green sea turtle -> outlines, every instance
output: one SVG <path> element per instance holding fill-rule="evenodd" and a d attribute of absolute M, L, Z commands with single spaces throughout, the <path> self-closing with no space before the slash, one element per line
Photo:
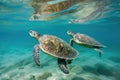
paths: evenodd
<path fill-rule="evenodd" d="M 39 55 L 40 50 L 49 55 L 57 58 L 58 60 L 58 65 L 61 70 L 62 71 L 67 74 L 69 73 L 68 66 L 67 68 L 67 63 L 71 63 L 72 60 L 78 56 L 78 52 L 68 44 L 66 42 L 59 38 L 55 36 L 46 34 L 42 36 L 39 36 L 41 35 L 37 32 L 32 30 L 29 32 L 30 35 L 38 40 L 40 44 L 36 44 L 34 47 L 34 51 L 33 53 L 34 59 L 37 65 L 40 66 Z"/>
<path fill-rule="evenodd" d="M 95 49 L 98 53 L 99 51 L 99 55 L 101 58 L 102 50 L 100 50 L 100 48 L 104 48 L 105 46 L 99 43 L 99 42 L 92 38 L 87 35 L 78 33 L 74 34 L 73 32 L 69 31 L 67 31 L 67 34 L 73 37 L 72 38 L 71 40 L 70 38 L 70 45 L 73 46 L 73 42 L 78 43 L 76 44 L 82 45 L 89 48 L 94 48 L 94 51 Z"/>

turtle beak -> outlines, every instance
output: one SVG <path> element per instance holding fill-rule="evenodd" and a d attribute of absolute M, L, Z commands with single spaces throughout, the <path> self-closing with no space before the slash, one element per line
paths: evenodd
<path fill-rule="evenodd" d="M 67 31 L 67 34 L 70 35 L 70 31 Z"/>
<path fill-rule="evenodd" d="M 30 36 L 34 37 L 34 31 L 32 30 L 29 31 Z"/>
<path fill-rule="evenodd" d="M 69 34 L 69 31 L 67 31 L 67 34 Z"/>

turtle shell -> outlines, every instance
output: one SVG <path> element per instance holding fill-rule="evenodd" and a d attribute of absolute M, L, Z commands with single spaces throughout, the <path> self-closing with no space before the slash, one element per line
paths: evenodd
<path fill-rule="evenodd" d="M 78 52 L 68 44 L 66 42 L 59 38 L 55 36 L 49 35 L 43 35 L 41 38 L 40 47 L 42 51 L 50 55 L 58 58 L 66 59 L 70 60 L 68 59 L 73 59 L 77 57 L 78 56 Z"/>
<path fill-rule="evenodd" d="M 80 43 L 78 44 L 82 44 L 88 46 L 90 46 L 100 47 L 104 46 L 99 43 L 99 42 L 92 38 L 84 34 L 76 33 L 73 38 L 74 38 L 75 42 Z"/>

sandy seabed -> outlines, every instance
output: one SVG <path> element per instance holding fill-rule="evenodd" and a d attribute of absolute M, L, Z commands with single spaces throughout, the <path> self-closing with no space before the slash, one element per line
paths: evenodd
<path fill-rule="evenodd" d="M 119 56 L 111 55 L 114 53 L 110 51 L 103 51 L 105 52 L 102 57 L 103 58 L 99 58 L 96 52 L 92 50 L 82 51 L 81 51 L 81 55 L 79 55 L 79 57 L 74 60 L 73 60 L 72 64 L 68 65 L 70 72 L 69 74 L 65 74 L 59 69 L 57 65 L 57 61 L 56 59 L 45 54 L 43 54 L 41 53 L 40 57 L 41 65 L 40 67 L 35 64 L 32 55 L 32 51 L 31 53 L 30 49 L 22 50 L 17 50 L 11 49 L 13 50 L 5 51 L 3 49 L 3 54 L 0 55 L 0 76 L 1 80 L 120 80 L 120 67 L 120 58 Z M 83 51 L 84 54 L 82 54 Z"/>

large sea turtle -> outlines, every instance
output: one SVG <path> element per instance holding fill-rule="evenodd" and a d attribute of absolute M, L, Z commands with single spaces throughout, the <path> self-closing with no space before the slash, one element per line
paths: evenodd
<path fill-rule="evenodd" d="M 98 53 L 99 51 L 99 55 L 101 58 L 102 50 L 99 49 L 102 48 L 106 47 L 94 39 L 87 35 L 78 33 L 75 34 L 71 31 L 67 31 L 67 34 L 73 37 L 72 38 L 71 40 L 70 38 L 70 45 L 73 46 L 73 42 L 78 43 L 76 44 L 82 45 L 89 48 L 94 48 L 94 51 L 95 49 Z"/>
<path fill-rule="evenodd" d="M 39 56 L 39 52 L 40 50 L 44 52 L 45 53 L 49 54 L 49 55 L 57 58 L 58 60 L 58 65 L 61 70 L 62 71 L 67 74 L 69 73 L 68 66 L 67 68 L 67 63 L 71 63 L 72 60 L 78 56 L 78 52 L 68 44 L 66 42 L 59 38 L 55 36 L 46 34 L 42 36 L 35 31 L 31 30 L 29 33 L 30 35 L 38 40 L 40 44 L 36 44 L 34 47 L 34 51 L 33 53 L 34 59 L 37 65 L 40 66 Z"/>

